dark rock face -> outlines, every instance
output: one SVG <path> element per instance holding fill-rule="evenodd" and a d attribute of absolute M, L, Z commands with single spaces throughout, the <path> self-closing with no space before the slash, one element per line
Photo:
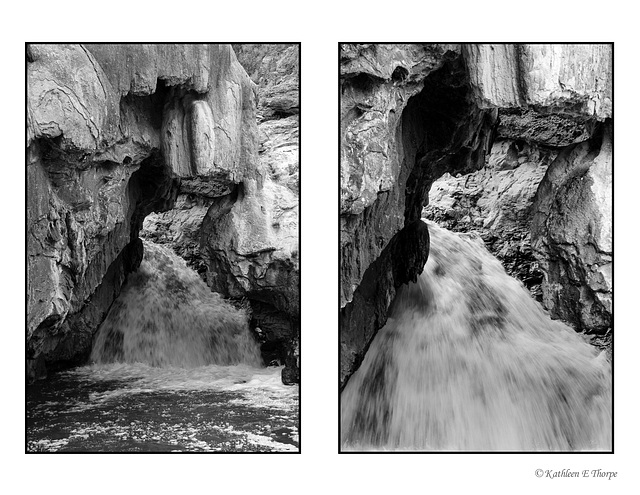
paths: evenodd
<path fill-rule="evenodd" d="M 429 249 L 429 235 L 426 223 L 417 220 L 408 225 L 392 238 L 377 260 L 368 268 L 359 287 L 354 293 L 352 301 L 342 309 L 340 317 L 340 380 L 341 388 L 345 386 L 349 377 L 359 366 L 374 335 L 386 322 L 388 309 L 392 302 L 397 289 L 404 283 L 416 280 L 426 262 Z M 407 252 L 406 246 L 415 246 L 414 250 Z"/>
<path fill-rule="evenodd" d="M 530 244 L 531 236 L 524 224 L 531 222 L 533 196 L 545 170 L 537 164 L 549 165 L 559 148 L 589 139 L 599 121 L 611 118 L 611 45 L 379 45 L 341 45 L 341 208 L 340 213 L 341 387 L 355 369 L 378 328 L 386 321 L 387 308 L 395 293 L 394 285 L 407 280 L 382 276 L 373 289 L 363 286 L 369 270 L 381 271 L 374 267 L 394 236 L 420 217 L 433 182 L 445 173 L 455 176 L 481 170 L 497 136 L 502 139 L 500 164 L 480 180 L 492 180 L 495 175 L 508 176 L 512 187 L 526 195 L 525 205 L 509 212 L 518 194 L 503 196 L 497 177 L 488 194 L 501 205 L 494 209 L 480 190 L 468 197 L 463 187 L 453 211 L 433 210 L 432 214 L 440 220 L 454 215 L 453 222 L 498 229 L 485 239 L 515 271 L 522 265 L 520 276 L 540 292 L 542 257 Z M 417 263 L 413 270 L 419 274 L 426 258 L 425 247 L 408 235 L 408 244 L 396 251 Z M 399 260 L 395 259 L 385 268 L 388 272 Z M 354 296 L 366 291 L 366 298 Z"/>
<path fill-rule="evenodd" d="M 593 122 L 586 117 L 566 117 L 562 115 L 548 114 L 540 114 L 531 109 L 502 109 L 500 113 L 500 120 L 497 132 L 500 137 L 507 139 L 524 141 L 529 143 L 558 148 L 586 140 L 590 137 L 593 127 Z"/>
<path fill-rule="evenodd" d="M 253 176 L 258 153 L 254 87 L 228 45 L 29 45 L 27 52 L 28 101 L 27 110 L 27 315 L 27 347 L 29 380 L 43 375 L 45 369 L 81 362 L 88 355 L 94 330 L 117 295 L 127 273 L 139 266 L 142 253 L 138 234 L 145 216 L 152 211 L 164 211 L 174 206 L 182 177 L 204 176 L 217 183 L 215 190 L 226 190 Z"/>

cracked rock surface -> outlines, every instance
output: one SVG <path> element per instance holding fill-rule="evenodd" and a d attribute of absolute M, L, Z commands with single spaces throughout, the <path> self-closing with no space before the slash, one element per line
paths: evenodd
<path fill-rule="evenodd" d="M 537 189 L 549 166 L 558 154 L 558 150 L 507 139 L 500 139 L 495 141 L 484 168 L 474 173 L 454 177 L 450 174 L 445 174 L 432 185 L 429 196 L 429 205 L 424 208 L 423 217 L 436 222 L 441 226 L 455 232 L 478 232 L 489 251 L 499 259 L 509 274 L 521 280 L 536 299 L 542 300 L 542 273 L 531 246 L 531 223 L 533 215 L 532 206 Z"/>
<path fill-rule="evenodd" d="M 433 183 L 446 172 L 455 177 L 474 172 L 484 167 L 495 140 L 499 137 L 505 144 L 503 162 L 509 162 L 509 148 L 516 144 L 521 149 L 513 151 L 518 167 L 481 173 L 475 180 L 488 180 L 489 197 L 510 203 L 509 195 L 502 196 L 495 172 L 512 177 L 510 188 L 520 189 L 529 203 L 544 172 L 524 156 L 544 150 L 557 150 L 589 140 L 612 114 L 612 54 L 610 45 L 532 45 L 342 44 L 340 55 L 341 115 L 340 291 L 341 387 L 358 366 L 373 336 L 386 320 L 386 314 L 397 287 L 420 272 L 428 254 L 423 251 L 429 242 L 412 235 L 404 236 L 405 244 L 397 250 L 416 264 L 412 270 L 401 270 L 406 275 L 376 281 L 375 290 L 370 286 L 368 272 L 380 273 L 380 260 L 387 259 L 386 273 L 392 272 L 401 261 L 382 255 L 402 231 L 419 219 Z M 512 226 L 528 247 L 529 242 L 516 209 L 508 222 L 506 216 L 489 218 L 486 204 L 461 205 L 477 209 L 474 219 Z M 528 260 L 535 258 L 542 268 L 547 266 L 541 249 L 526 248 Z M 495 248 L 520 257 L 521 251 L 500 241 Z M 549 165 L 552 154 L 545 151 L 540 162 Z M 445 210 L 450 200 L 445 191 L 441 195 Z M 526 179 L 516 177 L 527 168 L 532 169 Z M 366 317 L 365 306 L 376 314 Z M 560 189 L 552 188 L 554 197 Z"/>
<path fill-rule="evenodd" d="M 213 290 L 236 300 L 249 300 L 252 316 L 251 325 L 260 343 L 265 363 L 285 364 L 283 381 L 293 383 L 299 381 L 299 248 L 298 244 L 299 142 L 298 45 L 242 44 L 233 46 L 240 62 L 251 76 L 257 97 L 257 154 L 251 176 L 223 191 L 212 192 L 205 176 L 182 181 L 174 209 L 164 213 L 149 215 L 145 221 L 143 235 L 157 242 L 168 244 L 194 268 L 199 272 Z"/>
<path fill-rule="evenodd" d="M 127 273 L 139 266 L 143 250 L 138 235 L 144 218 L 149 212 L 168 210 L 174 205 L 182 178 L 203 177 L 216 184 L 215 190 L 228 190 L 255 176 L 258 149 L 255 110 L 255 88 L 228 45 L 31 45 L 27 49 L 27 359 L 29 380 L 43 376 L 47 370 L 80 363 L 87 359 L 93 334 L 119 290 Z"/>
<path fill-rule="evenodd" d="M 607 124 L 589 140 L 565 148 L 550 166 L 537 192 L 533 207 L 534 213 L 531 228 L 531 239 L 532 247 L 545 275 L 542 287 L 544 305 L 552 315 L 569 322 L 578 330 L 593 334 L 604 335 L 612 330 L 612 280 L 613 270 L 612 255 L 613 200 L 612 187 L 612 128 Z"/>

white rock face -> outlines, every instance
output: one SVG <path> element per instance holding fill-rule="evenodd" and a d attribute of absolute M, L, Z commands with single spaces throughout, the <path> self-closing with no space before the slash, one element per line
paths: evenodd
<path fill-rule="evenodd" d="M 27 144 L 38 137 L 51 138 L 63 136 L 76 148 L 94 151 L 101 147 L 103 141 L 112 142 L 118 133 L 116 128 L 119 118 L 118 97 L 113 90 L 106 75 L 91 53 L 80 45 L 30 45 L 30 51 L 35 61 L 28 65 L 28 94 L 27 103 L 29 119 L 29 138 Z"/>
<path fill-rule="evenodd" d="M 607 132 L 604 137 L 601 146 L 599 154 L 594 158 L 592 166 L 589 168 L 588 175 L 592 182 L 591 186 L 591 190 L 598 208 L 599 217 L 598 222 L 600 228 L 596 233 L 596 242 L 599 249 L 605 252 L 613 252 L 612 238 L 613 216 L 613 164 L 612 160 L 613 154 L 613 148 L 611 135 Z"/>
<path fill-rule="evenodd" d="M 299 269 L 298 184 L 298 116 L 292 116 L 285 119 L 263 122 L 260 126 L 263 139 L 258 179 L 248 179 L 243 182 L 241 194 L 225 215 L 219 216 L 215 207 L 211 212 L 202 232 L 207 236 L 207 248 L 210 253 L 225 253 L 227 261 L 209 272 L 210 281 L 215 290 L 236 297 L 248 297 L 252 292 L 268 291 L 284 293 L 283 310 L 298 306 L 297 273 Z"/>
<path fill-rule="evenodd" d="M 526 105 L 581 116 L 596 117 L 599 121 L 612 116 L 612 44 L 583 44 L 498 45 L 484 44 L 480 45 L 464 45 L 463 49 L 469 68 L 470 79 L 480 106 L 488 107 L 512 108 Z"/>
<path fill-rule="evenodd" d="M 215 154 L 215 121 L 210 106 L 204 101 L 198 100 L 191 103 L 187 116 L 189 141 L 191 149 L 191 166 L 197 175 L 209 175 L 216 170 L 214 158 Z"/>

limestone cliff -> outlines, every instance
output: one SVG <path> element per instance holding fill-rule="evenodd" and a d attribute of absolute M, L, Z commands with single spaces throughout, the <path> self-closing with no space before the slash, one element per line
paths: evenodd
<path fill-rule="evenodd" d="M 259 99 L 257 112 L 259 121 L 271 120 L 299 114 L 300 105 L 299 100 L 299 46 L 291 44 L 234 44 L 233 47 L 239 61 L 251 78 L 258 86 Z"/>
<path fill-rule="evenodd" d="M 255 185 L 247 184 L 257 192 L 252 195 L 250 189 L 245 189 L 243 198 L 235 203 L 229 214 L 235 227 L 227 230 L 231 236 L 230 244 L 222 238 L 216 239 L 214 232 L 224 229 L 224 221 L 214 214 L 206 218 L 206 225 L 210 227 L 208 250 L 211 267 L 215 267 L 216 274 L 209 278 L 213 288 L 232 297 L 245 297 L 250 301 L 252 309 L 252 325 L 262 343 L 262 351 L 266 361 L 271 360 L 285 364 L 283 379 L 285 383 L 299 382 L 300 294 L 299 219 L 299 75 L 300 55 L 299 46 L 291 44 L 243 44 L 233 46 L 241 63 L 257 86 L 258 103 L 259 161 L 260 180 Z"/>
<path fill-rule="evenodd" d="M 454 176 L 483 168 L 496 136 L 511 140 L 506 151 L 517 141 L 516 161 L 525 146 L 561 147 L 590 138 L 602 121 L 611 118 L 612 105 L 611 45 L 453 45 L 409 44 L 379 45 L 341 45 L 340 64 L 341 104 L 341 207 L 340 215 L 341 386 L 357 367 L 375 333 L 385 322 L 388 308 L 397 287 L 421 271 L 427 256 L 428 234 L 415 235 L 421 228 L 415 227 L 433 182 L 447 172 Z"/>
<path fill-rule="evenodd" d="M 262 44 L 256 45 L 241 44 L 232 46 L 241 63 L 251 75 L 256 85 L 258 133 L 258 154 L 251 177 L 247 177 L 238 188 L 221 193 L 211 188 L 217 184 L 204 176 L 182 181 L 175 206 L 171 211 L 149 215 L 144 224 L 143 236 L 168 245 L 194 267 L 215 291 L 236 300 L 248 300 L 252 313 L 251 325 L 261 343 L 263 357 L 266 363 L 286 364 L 282 377 L 288 384 L 299 380 L 299 309 L 298 185 L 299 169 L 298 157 L 299 125 L 299 51 L 297 45 Z"/>
<path fill-rule="evenodd" d="M 236 193 L 244 182 L 257 180 L 258 133 L 256 123 L 255 86 L 237 61 L 230 45 L 90 45 L 28 45 L 27 50 L 27 349 L 29 379 L 37 378 L 47 369 L 76 364 L 88 358 L 93 333 L 119 291 L 127 273 L 139 265 L 143 249 L 138 236 L 144 217 L 151 212 L 173 208 L 182 180 L 188 182 L 197 177 L 207 183 L 211 196 Z"/>

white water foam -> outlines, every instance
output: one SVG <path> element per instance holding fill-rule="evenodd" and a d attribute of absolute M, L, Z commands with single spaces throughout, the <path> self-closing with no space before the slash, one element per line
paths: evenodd
<path fill-rule="evenodd" d="M 457 235 L 430 223 L 431 247 L 428 261 L 418 282 L 401 287 L 394 301 L 388 322 L 376 335 L 359 369 L 351 378 L 341 395 L 342 445 L 347 450 L 408 450 L 541 451 L 611 450 L 611 370 L 604 353 L 600 353 L 566 325 L 551 319 L 520 282 L 507 275 L 500 263 L 484 247 L 481 240 L 468 235 Z"/>
<path fill-rule="evenodd" d="M 117 388 L 91 394 L 90 401 L 77 405 L 83 409 L 99 407 L 106 402 L 123 396 L 162 391 L 170 392 L 181 391 L 204 392 L 208 391 L 229 392 L 238 392 L 242 398 L 231 400 L 249 407 L 268 407 L 288 410 L 298 400 L 298 386 L 288 386 L 283 384 L 281 378 L 282 367 L 257 368 L 246 365 L 225 366 L 211 365 L 194 368 L 168 367 L 156 367 L 141 363 L 111 363 L 90 365 L 65 372 L 79 380 L 89 383 L 116 381 L 122 384 Z"/>
<path fill-rule="evenodd" d="M 32 413 L 28 444 L 29 451 L 234 451 L 298 451 L 298 386 L 285 386 L 281 381 L 282 367 L 262 367 L 258 346 L 249 332 L 246 314 L 210 291 L 198 276 L 174 252 L 145 241 L 145 256 L 139 270 L 131 275 L 100 328 L 95 341 L 90 365 L 59 373 L 53 383 L 58 392 L 46 394 L 46 399 L 31 406 Z"/>

